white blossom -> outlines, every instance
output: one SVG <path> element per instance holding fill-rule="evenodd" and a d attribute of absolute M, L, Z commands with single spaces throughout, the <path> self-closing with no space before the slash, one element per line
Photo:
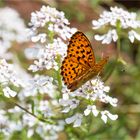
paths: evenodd
<path fill-rule="evenodd" d="M 62 62 L 62 60 L 66 54 L 67 46 L 60 38 L 56 38 L 58 39 L 54 39 L 53 43 L 51 43 L 47 45 L 46 46 L 39 49 L 38 52 L 37 57 L 36 55 L 36 60 L 35 60 L 33 65 L 30 65 L 29 70 L 32 70 L 34 72 L 39 70 L 48 69 L 48 70 L 54 68 L 52 69 L 58 70 L 59 66 L 58 68 L 58 64 L 56 60 L 58 56 L 59 55 L 61 59 Z"/>
<path fill-rule="evenodd" d="M 12 90 L 8 87 L 6 87 L 3 89 L 4 95 L 5 96 L 9 98 L 12 97 L 15 97 L 17 94 L 18 93 Z"/>
<path fill-rule="evenodd" d="M 6 60 L 2 59 L 0 61 L 0 82 L 2 85 L 6 85 L 10 83 L 11 83 L 15 86 L 18 87 L 22 86 L 21 87 L 25 84 L 23 82 L 18 75 L 14 68 L 14 65 L 10 64 L 7 63 Z"/>
<path fill-rule="evenodd" d="M 29 79 L 28 84 L 24 89 L 23 87 L 23 89 L 19 95 L 20 98 L 24 98 L 21 96 L 27 97 L 31 96 L 35 96 L 39 93 L 42 94 L 46 93 L 47 94 L 51 97 L 52 97 L 56 96 L 54 94 L 56 87 L 53 83 L 53 78 L 48 76 L 39 75 L 35 75 L 34 77 Z"/>
<path fill-rule="evenodd" d="M 0 49 L 1 47 L 0 56 L 1 58 L 10 59 L 12 57 L 12 53 L 8 52 L 8 49 L 12 46 L 12 42 L 15 41 L 20 42 L 18 43 L 27 41 L 26 28 L 24 22 L 20 17 L 18 13 L 18 12 L 11 8 L 7 7 L 3 8 L 0 8 Z"/>
<path fill-rule="evenodd" d="M 17 98 L 18 107 L 13 104 L 7 110 L 6 102 L 2 100 L 2 107 L 4 114 L 0 113 L 0 126 L 2 126 L 1 132 L 5 135 L 9 135 L 10 138 L 15 131 L 21 131 L 27 128 L 27 137 L 32 137 L 35 133 L 45 140 L 57 140 L 60 132 L 64 130 L 64 126 L 65 124 L 64 120 L 51 120 L 51 117 L 57 114 L 59 110 L 55 112 L 56 108 L 59 108 L 58 95 L 59 91 L 57 91 L 58 81 L 48 75 L 36 74 L 33 76 L 20 67 L 18 60 L 13 58 L 11 62 L 17 63 L 16 65 L 7 63 L 5 59 L 0 59 L 0 76 L 1 92 L 3 92 L 3 95 L 9 98 L 16 96 L 15 103 Z M 38 70 L 32 70 L 35 71 L 45 69 L 50 69 L 54 68 L 56 71 L 58 68 L 57 57 L 59 54 L 60 60 L 59 64 L 66 55 L 67 45 L 64 41 L 70 37 L 73 34 L 74 30 L 68 27 L 68 20 L 64 16 L 63 12 L 58 12 L 56 16 L 55 15 L 57 10 L 54 8 L 47 8 L 49 13 L 46 12 L 46 7 L 42 7 L 40 14 L 37 12 L 38 14 L 32 15 L 34 16 L 38 15 L 43 17 L 42 13 L 44 13 L 46 18 L 43 23 L 42 21 L 35 19 L 31 20 L 36 24 L 34 25 L 29 24 L 33 27 L 30 31 L 32 35 L 31 38 L 34 43 L 38 42 L 38 46 L 33 44 L 33 49 L 30 47 L 30 53 L 34 49 L 37 49 L 32 54 L 31 58 L 36 59 L 33 66 Z M 8 41 L 3 42 L 2 43 L 0 39 L 0 46 L 4 44 L 11 47 L 13 41 L 23 42 L 26 39 L 20 34 L 14 36 L 9 37 L 8 32 L 6 37 L 6 31 L 4 36 Z M 51 122 L 55 121 L 55 124 L 49 124 L 41 121 L 37 118 L 47 119 Z M 15 27 L 18 31 L 18 25 L 17 26 L 15 21 L 19 22 L 15 19 L 12 24 L 9 20 L 10 26 L 15 26 L 13 29 L 16 32 L 14 29 Z M 48 23 L 48 31 L 44 30 L 44 32 L 40 32 L 37 30 L 41 27 L 47 28 L 46 27 Z M 54 35 L 51 40 L 47 41 L 50 36 L 49 33 L 51 33 L 54 32 Z M 6 16 L 7 21 L 11 17 Z M 2 53 L 7 51 L 9 49 L 5 49 Z M 26 28 L 19 27 L 21 30 Z M 47 19 L 47 14 L 49 17 L 48 22 Z M 5 136 L 7 140 L 9 136 Z M 32 113 L 28 114 L 28 111 Z M 25 108 L 24 112 L 22 109 Z M 51 29 L 51 24 L 53 25 Z M 18 35 L 21 35 L 19 38 Z M 28 110 L 27 113 L 25 110 Z M 25 36 L 28 34 L 24 34 Z M 28 52 L 25 53 L 29 54 Z"/>
<path fill-rule="evenodd" d="M 107 34 L 101 35 L 96 35 L 94 36 L 96 40 L 101 41 L 102 39 L 102 43 L 105 44 L 110 44 L 112 40 L 115 42 L 117 41 L 118 37 L 117 33 L 115 29 L 111 30 L 109 30 Z"/>
<path fill-rule="evenodd" d="M 140 27 L 140 21 L 136 20 L 136 13 L 133 12 L 129 13 L 129 12 L 124 10 L 121 8 L 115 7 L 111 7 L 110 10 L 112 11 L 104 11 L 103 14 L 101 14 L 99 19 L 97 21 L 95 20 L 92 21 L 93 25 L 93 28 L 97 29 L 103 26 L 103 25 L 110 24 L 111 26 L 115 26 L 116 27 L 118 20 L 121 22 L 121 27 L 125 29 L 128 28 L 135 28 L 133 29 Z"/>
<path fill-rule="evenodd" d="M 67 19 L 65 17 L 63 12 L 58 11 L 54 8 L 52 8 L 48 6 L 42 6 L 40 10 L 32 13 L 31 15 L 31 19 L 30 24 L 29 22 L 30 28 L 28 29 L 29 33 L 29 36 L 33 42 L 40 43 L 42 46 L 38 49 L 38 53 L 36 55 L 33 65 L 30 65 L 29 70 L 31 70 L 34 72 L 41 70 L 46 69 L 48 70 L 53 69 L 57 71 L 59 68 L 60 67 L 58 63 L 60 63 L 63 59 L 65 57 L 67 48 L 67 44 L 66 40 L 70 38 L 71 37 L 73 33 L 75 33 L 77 29 L 69 27 L 69 23 Z M 58 56 L 61 59 L 59 60 L 58 61 Z M 34 47 L 32 50 L 34 49 L 35 51 Z M 30 51 L 31 53 L 31 48 Z M 33 53 L 32 54 L 35 56 Z"/>
<path fill-rule="evenodd" d="M 68 27 L 69 23 L 69 22 L 65 17 L 64 13 L 62 11 L 58 11 L 54 8 L 47 6 L 42 6 L 40 10 L 35 12 L 32 12 L 31 16 L 31 20 L 29 24 L 32 27 L 29 30 L 29 36 L 30 36 L 32 41 L 35 42 L 40 41 L 42 43 L 47 42 L 45 41 L 49 40 L 49 36 L 47 35 L 46 34 L 46 29 L 47 27 L 48 31 L 53 33 L 53 35 L 57 35 L 63 39 L 65 40 L 71 37 L 71 36 L 76 30 L 77 29 Z M 44 32 L 38 32 L 39 28 L 44 28 Z"/>
<path fill-rule="evenodd" d="M 22 115 L 22 117 L 23 125 L 26 126 L 33 127 L 37 122 L 38 121 L 37 118 L 34 117 L 29 114 L 26 113 Z"/>
<path fill-rule="evenodd" d="M 8 112 L 11 113 L 17 113 L 21 112 L 21 108 L 20 108 L 17 106 L 14 107 L 10 109 L 8 109 Z"/>
<path fill-rule="evenodd" d="M 85 108 L 81 109 L 81 112 L 79 113 L 83 113 L 85 117 L 89 115 L 92 111 L 92 113 L 96 118 L 100 112 L 101 115 L 101 119 L 105 118 L 106 116 L 106 115 L 110 118 L 111 115 L 109 114 L 109 110 L 104 117 L 102 114 L 103 114 L 103 111 L 98 109 L 97 110 L 96 103 L 94 102 L 99 101 L 104 103 L 108 103 L 111 105 L 115 107 L 117 106 L 117 101 L 119 101 L 115 98 L 113 98 L 106 94 L 108 91 L 109 93 L 110 88 L 109 86 L 105 86 L 104 84 L 105 83 L 101 81 L 100 77 L 97 76 L 97 77 L 93 79 L 90 81 L 88 81 L 78 89 L 76 90 L 72 93 L 64 86 L 63 87 L 63 94 L 62 99 L 59 100 L 61 106 L 63 106 L 63 110 L 62 111 L 63 113 L 67 113 L 71 111 L 71 110 L 75 110 L 82 104 L 82 100 L 84 102 L 85 106 L 87 106 L 85 110 Z M 75 115 L 71 117 L 66 119 L 66 123 L 75 123 L 76 117 Z M 86 105 L 84 101 L 86 101 L 87 104 Z M 113 120 L 112 117 L 111 119 Z M 79 124 L 78 126 L 80 126 Z"/>
<path fill-rule="evenodd" d="M 134 40 L 135 39 L 140 40 L 140 33 L 139 35 L 136 31 L 137 28 L 140 28 L 140 21 L 136 19 L 136 13 L 132 12 L 127 12 L 129 11 L 124 10 L 121 8 L 115 7 L 111 7 L 110 10 L 112 11 L 105 11 L 101 14 L 99 19 L 98 20 L 94 20 L 92 21 L 93 27 L 93 29 L 98 29 L 104 26 L 110 26 L 111 29 L 105 34 L 103 35 L 95 35 L 95 39 L 97 40 L 101 40 L 103 44 L 108 44 L 113 40 L 115 42 L 117 41 L 118 37 L 118 35 L 116 29 L 118 25 L 118 22 L 120 22 L 120 27 L 123 31 L 124 28 L 126 33 L 127 30 L 128 34 L 128 37 L 133 44 Z"/>
<path fill-rule="evenodd" d="M 63 94 L 63 98 L 59 100 L 60 105 L 63 105 L 65 107 L 62 111 L 63 113 L 67 113 L 68 112 L 72 109 L 74 109 L 78 106 L 79 102 L 79 100 L 75 99 L 69 99 L 68 94 Z"/>
<path fill-rule="evenodd" d="M 36 42 L 41 41 L 39 42 L 44 43 L 46 40 L 46 36 L 48 36 L 44 33 L 40 34 L 42 33 L 38 34 L 40 35 L 34 36 L 31 38 L 32 42 Z"/>
<path fill-rule="evenodd" d="M 107 116 L 108 117 L 112 120 L 116 120 L 118 117 L 118 115 L 114 115 L 109 112 L 110 111 L 104 110 L 106 111 L 101 111 L 101 118 L 106 124 L 107 120 Z"/>
<path fill-rule="evenodd" d="M 27 133 L 27 137 L 30 138 L 32 135 L 33 137 L 34 131 L 33 129 L 32 129 L 28 129 Z"/>
<path fill-rule="evenodd" d="M 56 125 L 51 124 L 47 124 L 47 125 L 44 123 L 39 123 L 39 124 L 36 129 L 35 132 L 41 136 L 43 138 L 41 139 L 48 140 L 57 140 L 58 138 L 59 131 L 60 132 L 64 130 L 64 125 L 65 125 L 64 121 L 60 120 Z"/>
<path fill-rule="evenodd" d="M 47 118 L 53 116 L 54 114 L 52 110 L 51 111 L 51 107 L 48 101 L 46 100 L 42 100 L 44 101 L 40 101 L 38 109 L 42 112 L 43 112 L 45 118 L 46 116 Z"/>
<path fill-rule="evenodd" d="M 36 59 L 38 54 L 39 50 L 42 46 L 38 44 L 34 44 L 36 45 L 31 45 L 31 47 L 27 48 L 25 48 L 24 53 L 27 59 L 31 60 Z"/>
<path fill-rule="evenodd" d="M 87 82 L 83 85 L 82 86 L 82 87 L 75 91 L 72 96 L 80 96 L 86 99 L 91 100 L 93 101 L 98 100 L 105 103 L 109 103 L 113 106 L 117 106 L 117 99 L 115 98 L 113 98 L 105 94 L 110 91 L 108 90 L 110 89 L 109 86 L 105 86 L 104 84 L 105 83 L 101 81 L 100 77 L 95 77 L 97 78 L 93 79 L 92 80 Z"/>
<path fill-rule="evenodd" d="M 132 44 L 136 38 L 138 40 L 140 41 L 140 34 L 139 34 L 133 30 L 132 30 L 128 32 L 128 36 L 131 42 Z"/>
<path fill-rule="evenodd" d="M 95 105 L 91 106 L 92 105 L 88 105 L 86 109 L 87 110 L 84 110 L 85 117 L 86 116 L 90 114 L 90 112 L 92 112 L 95 117 L 98 115 L 99 111 L 97 110 Z"/>
<path fill-rule="evenodd" d="M 20 121 L 19 120 L 17 121 L 10 120 L 12 121 L 10 121 L 7 114 L 6 115 L 6 111 L 2 110 L 0 110 L 0 132 L 2 132 L 5 136 L 6 134 L 6 138 L 7 137 L 12 133 L 15 131 L 21 131 L 22 130 L 22 126 Z"/>
<path fill-rule="evenodd" d="M 68 118 L 65 120 L 67 124 L 69 124 L 74 123 L 73 127 L 77 127 L 81 126 L 81 122 L 82 122 L 83 115 L 79 113 L 76 114 L 72 116 L 73 117 Z"/>

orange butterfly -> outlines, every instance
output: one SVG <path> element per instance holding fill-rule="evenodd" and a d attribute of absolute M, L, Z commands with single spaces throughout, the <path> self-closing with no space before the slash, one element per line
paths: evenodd
<path fill-rule="evenodd" d="M 108 61 L 108 57 L 102 59 L 99 63 L 95 63 L 95 58 L 93 50 L 91 45 L 88 39 L 82 32 L 78 31 L 71 37 L 71 38 L 69 42 L 67 53 L 67 55 L 64 59 L 62 63 L 61 70 L 61 74 L 63 78 L 64 82 L 67 86 L 68 90 L 69 88 L 71 92 L 77 89 L 83 84 L 94 77 L 95 76 L 97 76 L 102 70 L 104 66 L 107 62 Z"/>

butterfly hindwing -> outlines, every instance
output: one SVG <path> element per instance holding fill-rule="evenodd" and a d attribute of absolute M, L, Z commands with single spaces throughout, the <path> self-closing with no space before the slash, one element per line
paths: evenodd
<path fill-rule="evenodd" d="M 67 85 L 69 85 L 75 81 L 78 77 L 82 75 L 86 69 L 79 63 L 73 61 L 74 59 L 75 58 L 71 58 L 65 57 L 65 58 L 62 64 L 61 70 L 61 74 L 63 77 L 64 83 Z"/>

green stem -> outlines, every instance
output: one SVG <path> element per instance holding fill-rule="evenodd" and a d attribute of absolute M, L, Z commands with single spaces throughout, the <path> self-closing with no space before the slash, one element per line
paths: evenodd
<path fill-rule="evenodd" d="M 60 55 L 58 55 L 57 58 L 57 60 L 56 60 L 58 64 L 59 69 L 57 70 L 59 71 L 56 71 L 57 78 L 58 84 L 58 89 L 60 93 L 62 89 L 62 83 L 61 76 L 60 72 L 61 74 L 61 68 L 60 70 L 61 66 Z"/>
<path fill-rule="evenodd" d="M 57 55 L 56 62 L 58 63 L 58 67 L 59 67 L 57 71 L 56 70 L 56 75 L 58 83 L 58 88 L 59 92 L 61 92 L 62 86 L 62 82 L 60 72 L 62 71 L 60 70 L 61 64 L 61 60 L 60 55 Z M 54 32 L 50 31 L 48 35 L 49 35 L 50 43 L 53 43 L 54 37 Z"/>
<path fill-rule="evenodd" d="M 115 61 L 110 68 L 110 71 L 105 75 L 107 76 L 103 77 L 103 80 L 104 82 L 108 80 L 109 78 L 113 73 L 115 69 L 118 62 L 117 59 Z"/>
<path fill-rule="evenodd" d="M 117 42 L 117 52 L 116 59 L 112 66 L 111 67 L 109 72 L 108 73 L 103 79 L 104 82 L 108 80 L 109 78 L 113 73 L 121 57 L 120 56 L 121 43 L 120 39 L 121 31 L 121 24 L 119 20 L 117 23 L 117 24 L 116 28 L 118 37 Z"/>
<path fill-rule="evenodd" d="M 50 32 L 49 35 L 51 44 L 52 43 L 53 43 L 54 36 L 54 32 Z"/>
<path fill-rule="evenodd" d="M 119 20 L 117 23 L 117 33 L 118 37 L 117 42 L 117 62 L 120 57 L 120 53 L 121 43 L 120 39 L 121 31 L 121 24 Z"/>
<path fill-rule="evenodd" d="M 49 120 L 47 120 L 43 118 L 39 117 L 31 112 L 29 111 L 25 108 L 18 104 L 14 99 L 8 98 L 2 95 L 0 96 L 10 103 L 16 105 L 17 106 L 22 110 L 31 115 L 40 121 L 51 124 L 53 124 L 53 122 Z"/>

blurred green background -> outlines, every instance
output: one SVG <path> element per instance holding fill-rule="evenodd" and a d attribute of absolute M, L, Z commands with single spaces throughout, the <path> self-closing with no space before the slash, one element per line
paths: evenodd
<path fill-rule="evenodd" d="M 86 136 L 85 140 L 140 140 L 140 42 L 136 42 L 135 44 L 131 44 L 128 39 L 122 38 L 121 43 L 122 49 L 121 47 L 121 52 L 122 58 L 126 61 L 126 65 L 121 64 L 117 66 L 110 78 L 106 81 L 111 88 L 110 94 L 115 97 L 119 100 L 117 108 L 113 109 L 109 106 L 103 106 L 109 108 L 113 113 L 118 114 L 119 118 L 116 121 L 105 124 L 101 122 L 100 118 L 96 118 L 92 123 L 93 127 L 92 133 Z M 32 11 L 39 10 L 42 5 L 49 5 L 59 10 L 64 11 L 65 15 L 69 20 L 71 24 L 70 25 L 71 27 L 75 27 L 87 34 L 90 40 L 95 51 L 95 55 L 99 55 L 100 56 L 102 52 L 108 54 L 110 58 L 110 63 L 116 54 L 116 44 L 114 43 L 107 45 L 102 45 L 101 43 L 94 40 L 93 35 L 95 32 L 92 28 L 92 23 L 91 23 L 93 19 L 98 19 L 99 15 L 102 11 L 107 10 L 112 6 L 120 6 L 129 11 L 133 11 L 137 13 L 139 20 L 140 18 L 140 1 L 128 0 L 0 0 L 0 6 L 3 7 L 8 6 L 13 8 L 17 10 L 26 23 L 28 23 L 30 19 L 30 14 Z M 28 140 L 39 140 L 39 136 L 35 136 L 29 139 L 25 136 L 23 131 L 22 135 L 15 134 L 12 139 L 15 140 L 20 140 L 24 139 Z M 67 140 L 66 136 L 61 133 L 59 139 L 63 140 Z M 23 50 L 19 48 L 15 50 L 21 55 Z M 79 128 L 75 128 L 76 131 L 80 131 Z M 0 140 L 3 140 L 2 135 Z M 25 59 L 21 57 L 20 60 Z M 102 31 L 98 32 L 102 34 Z"/>

